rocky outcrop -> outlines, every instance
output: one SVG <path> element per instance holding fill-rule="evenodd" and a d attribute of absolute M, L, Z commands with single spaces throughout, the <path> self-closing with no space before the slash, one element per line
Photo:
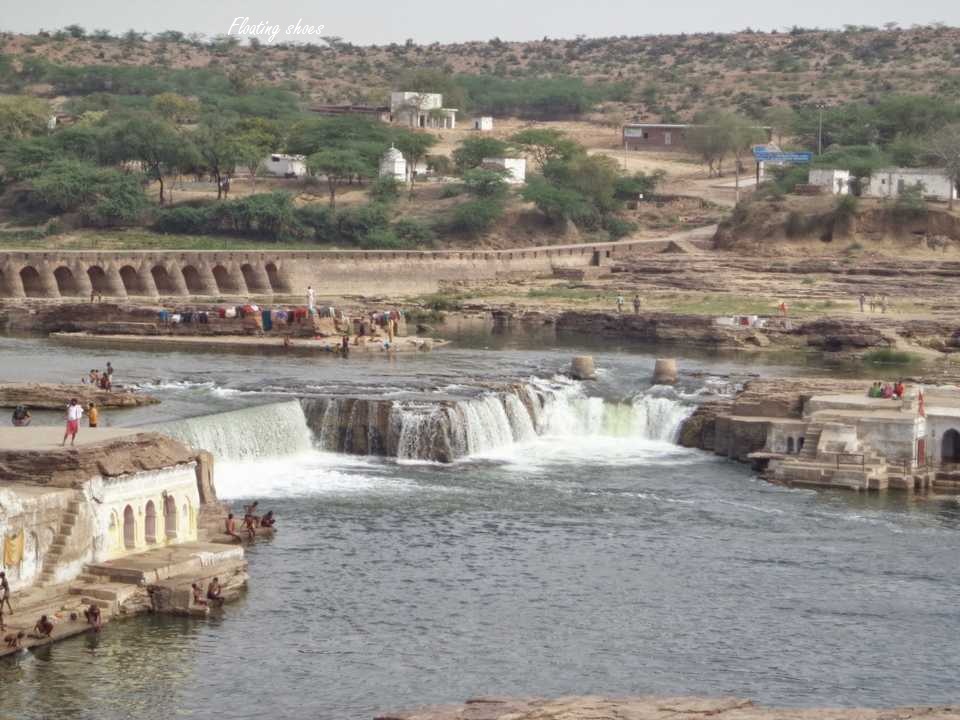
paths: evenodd
<path fill-rule="evenodd" d="M 637 315 L 571 311 L 562 313 L 556 320 L 557 331 L 607 335 L 647 342 L 684 342 L 704 346 L 738 345 L 735 333 L 714 324 L 712 316 L 678 315 L 666 313 L 648 313 Z"/>
<path fill-rule="evenodd" d="M 600 719 L 635 720 L 674 720 L 711 717 L 723 720 L 891 720 L 895 718 L 912 718 L 916 720 L 960 720 L 960 708 L 923 706 L 901 708 L 890 710 L 853 708 L 839 709 L 780 709 L 757 706 L 751 700 L 728 697 L 716 698 L 652 696 L 617 698 L 583 696 L 554 699 L 473 698 L 462 704 L 428 707 L 408 712 L 389 713 L 377 716 L 374 720 L 596 720 Z"/>
<path fill-rule="evenodd" d="M 711 451 L 715 450 L 716 426 L 717 418 L 722 414 L 729 411 L 733 401 L 727 400 L 718 400 L 701 404 L 696 409 L 683 423 L 677 442 L 680 446 Z"/>
<path fill-rule="evenodd" d="M 196 461 L 198 452 L 175 440 L 155 433 L 143 433 L 112 440 L 73 447 L 37 450 L 0 450 L 0 476 L 4 481 L 36 484 L 67 488 L 80 488 L 84 483 L 97 476 L 106 478 L 146 471 L 158 470 Z"/>
<path fill-rule="evenodd" d="M 121 390 L 103 391 L 92 385 L 78 384 L 25 383 L 2 383 L 0 387 L 0 407 L 14 407 L 21 404 L 31 409 L 50 410 L 63 410 L 73 397 L 85 406 L 91 401 L 99 407 L 112 408 L 135 407 L 160 403 L 158 399 L 150 395 Z"/>
<path fill-rule="evenodd" d="M 830 317 L 802 324 L 796 331 L 806 337 L 808 345 L 830 352 L 866 350 L 872 348 L 886 348 L 895 344 L 887 336 L 870 324 L 852 319 Z"/>

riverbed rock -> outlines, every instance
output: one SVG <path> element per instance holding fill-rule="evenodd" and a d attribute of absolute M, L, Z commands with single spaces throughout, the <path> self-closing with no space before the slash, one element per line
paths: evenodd
<path fill-rule="evenodd" d="M 570 696 L 556 699 L 473 698 L 462 704 L 427 707 L 412 711 L 388 713 L 376 716 L 375 720 L 658 720 L 674 720 L 714 717 L 723 720 L 891 720 L 895 718 L 912 718 L 916 720 L 960 720 L 960 709 L 947 706 L 908 707 L 889 710 L 856 708 L 836 709 L 779 709 L 757 706 L 751 700 L 732 697 L 713 698 L 654 696 L 615 698 L 592 696 Z"/>
<path fill-rule="evenodd" d="M 32 450 L 14 449 L 0 450 L 0 476 L 4 481 L 36 484 L 67 488 L 79 488 L 93 477 L 115 477 L 133 473 L 158 470 L 192 462 L 197 459 L 197 451 L 180 442 L 156 433 L 140 433 L 102 442 L 84 445 Z"/>
<path fill-rule="evenodd" d="M 658 358 L 655 362 L 653 377 L 654 384 L 663 385 L 671 385 L 676 383 L 678 378 L 678 370 L 676 360 L 671 358 Z"/>
<path fill-rule="evenodd" d="M 591 380 L 595 378 L 596 372 L 594 361 L 592 356 L 576 356 L 572 359 L 571 368 L 571 376 L 578 380 Z"/>
<path fill-rule="evenodd" d="M 104 391 L 92 385 L 84 384 L 20 383 L 2 383 L 0 387 L 0 407 L 13 407 L 22 404 L 31 409 L 46 410 L 63 410 L 72 398 L 77 398 L 78 402 L 84 406 L 91 402 L 102 408 L 113 408 L 134 407 L 160 403 L 158 399 L 147 394 L 123 390 Z"/>

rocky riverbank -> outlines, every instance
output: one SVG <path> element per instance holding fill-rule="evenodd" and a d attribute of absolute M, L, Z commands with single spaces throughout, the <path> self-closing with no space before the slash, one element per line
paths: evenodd
<path fill-rule="evenodd" d="M 960 720 L 960 708 L 919 706 L 890 709 L 832 708 L 781 709 L 758 706 L 749 699 L 654 696 L 611 698 L 595 696 L 584 696 L 553 699 L 523 699 L 475 698 L 460 704 L 421 708 L 417 710 L 379 715 L 374 720 L 690 720 L 694 718 L 719 718 L 723 720 L 904 720 L 908 718 L 928 720 Z"/>
<path fill-rule="evenodd" d="M 158 404 L 160 400 L 148 394 L 120 389 L 105 391 L 88 384 L 16 383 L 1 383 L 0 388 L 0 407 L 15 407 L 22 404 L 33 410 L 62 410 L 74 397 L 84 406 L 91 402 L 102 408 L 122 408 L 137 407 L 145 405 Z"/>

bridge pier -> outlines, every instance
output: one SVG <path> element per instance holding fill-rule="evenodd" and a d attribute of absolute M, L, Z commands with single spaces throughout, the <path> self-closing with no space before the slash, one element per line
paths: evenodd
<path fill-rule="evenodd" d="M 78 296 L 88 298 L 93 291 L 93 287 L 85 265 L 77 260 L 69 268 L 73 276 L 77 290 Z"/>
<path fill-rule="evenodd" d="M 250 294 L 246 281 L 239 265 L 235 262 L 231 262 L 227 267 L 232 290 L 235 294 L 244 295 Z"/>
<path fill-rule="evenodd" d="M 0 289 L 6 296 L 14 298 L 24 298 L 26 295 L 18 269 L 13 264 L 8 262 L 1 268 L 3 276 L 3 283 Z"/>
<path fill-rule="evenodd" d="M 49 263 L 45 262 L 37 269 L 42 286 L 43 297 L 54 299 L 62 297 L 59 288 L 54 272 Z"/>
<path fill-rule="evenodd" d="M 151 271 L 150 263 L 144 261 L 137 270 L 137 276 L 143 295 L 154 298 L 159 297 L 159 293 Z"/>
<path fill-rule="evenodd" d="M 198 264 L 197 269 L 199 274 L 201 287 L 201 294 L 206 295 L 219 295 L 220 291 L 211 267 L 209 263 L 203 262 Z"/>
<path fill-rule="evenodd" d="M 128 297 L 123 281 L 118 269 L 114 263 L 110 263 L 105 269 L 107 290 L 107 294 L 114 297 L 125 299 Z"/>
<path fill-rule="evenodd" d="M 188 296 L 189 292 L 182 272 L 179 266 L 173 262 L 167 262 L 164 266 L 172 286 L 172 293 L 177 296 Z"/>
<path fill-rule="evenodd" d="M 273 291 L 268 274 L 263 264 L 259 263 L 254 264 L 252 263 L 248 265 L 250 270 L 249 275 L 242 273 L 243 267 L 241 265 L 241 272 L 244 276 L 248 292 L 265 295 L 272 295 Z"/>

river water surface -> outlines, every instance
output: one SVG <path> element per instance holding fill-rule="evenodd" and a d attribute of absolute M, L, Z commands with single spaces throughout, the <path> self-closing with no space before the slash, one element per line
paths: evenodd
<path fill-rule="evenodd" d="M 742 695 L 773 705 L 887 705 L 954 702 L 960 662 L 957 559 L 960 549 L 960 507 L 953 497 L 915 498 L 895 493 L 879 496 L 783 489 L 760 482 L 743 466 L 672 444 L 677 427 L 696 401 L 757 370 L 736 359 L 688 358 L 681 361 L 686 373 L 677 391 L 648 388 L 654 356 L 641 352 L 593 349 L 602 373 L 598 383 L 580 386 L 553 377 L 569 360 L 572 349 L 519 340 L 463 338 L 466 345 L 423 356 L 307 359 L 123 351 L 95 357 L 44 341 L 0 338 L 0 364 L 7 379 L 58 380 L 113 361 L 120 381 L 150 389 L 165 401 L 160 407 L 105 413 L 114 424 L 171 423 L 193 433 L 227 426 L 217 448 L 216 484 L 221 497 L 238 503 L 253 497 L 279 516 L 279 534 L 249 548 L 251 587 L 243 599 L 207 621 L 140 617 L 110 624 L 99 637 L 78 638 L 0 663 L 0 718 L 257 717 L 362 719 L 386 710 L 485 695 L 692 693 Z M 319 452 L 294 398 L 305 394 L 450 395 L 479 382 L 525 379 L 550 387 L 556 396 L 535 436 L 490 447 L 450 465 Z M 766 365 L 763 374 L 789 373 L 791 368 Z M 223 418 L 179 419 L 238 410 Z"/>

